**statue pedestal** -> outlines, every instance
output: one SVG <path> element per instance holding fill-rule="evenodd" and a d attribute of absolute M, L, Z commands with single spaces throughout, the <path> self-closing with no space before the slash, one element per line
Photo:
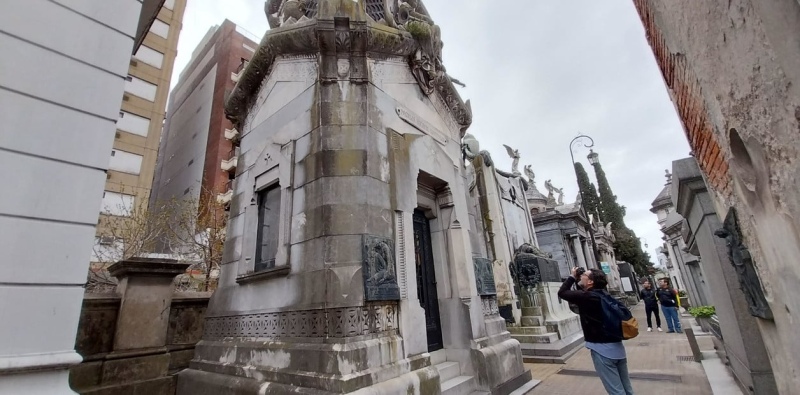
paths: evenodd
<path fill-rule="evenodd" d="M 524 280 L 522 285 L 536 283 L 535 288 L 527 299 L 527 307 L 522 308 L 521 326 L 507 328 L 514 338 L 521 343 L 523 358 L 524 362 L 553 363 L 563 363 L 578 350 L 583 343 L 583 335 L 579 317 L 570 310 L 567 302 L 559 299 L 557 294 L 561 285 L 558 264 L 555 260 L 538 257 L 527 254 L 517 254 L 516 261 L 519 268 L 519 275 Z"/>

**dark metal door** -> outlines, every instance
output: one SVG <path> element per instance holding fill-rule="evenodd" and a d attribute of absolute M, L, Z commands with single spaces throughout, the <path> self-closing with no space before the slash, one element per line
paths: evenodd
<path fill-rule="evenodd" d="M 428 348 L 429 352 L 435 351 L 443 348 L 442 335 L 435 276 L 434 264 L 431 241 L 431 235 L 429 222 L 422 211 L 416 209 L 413 216 L 417 285 L 417 290 L 419 301 L 425 312 Z"/>

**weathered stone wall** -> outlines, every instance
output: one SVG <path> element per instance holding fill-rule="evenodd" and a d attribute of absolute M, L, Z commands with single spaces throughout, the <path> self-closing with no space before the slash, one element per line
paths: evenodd
<path fill-rule="evenodd" d="M 648 39 L 682 121 L 688 140 L 710 187 L 715 194 L 716 211 L 722 219 L 731 206 L 737 209 L 745 241 L 753 256 L 767 300 L 775 315 L 774 320 L 759 320 L 779 390 L 787 394 L 800 387 L 800 343 L 796 339 L 792 315 L 800 310 L 800 300 L 796 293 L 796 285 L 800 279 L 800 265 L 795 264 L 800 253 L 800 196 L 797 186 L 800 179 L 797 138 L 800 124 L 800 3 L 794 0 L 759 1 L 735 0 L 724 2 L 667 2 L 651 0 L 634 0 L 635 5 L 642 19 Z"/>
<path fill-rule="evenodd" d="M 112 387 L 111 378 L 108 373 L 104 373 L 104 364 L 108 355 L 112 354 L 121 298 L 114 294 L 105 295 L 87 294 L 83 303 L 75 346 L 76 350 L 83 358 L 83 363 L 70 368 L 70 387 L 80 394 L 113 394 L 118 388 Z M 195 344 L 200 340 L 203 330 L 203 321 L 209 297 L 208 293 L 186 293 L 174 295 L 169 314 L 169 328 L 166 335 L 169 354 L 169 375 L 173 374 L 187 367 L 193 355 Z M 145 365 L 125 373 L 124 381 L 131 382 L 137 381 L 137 374 L 148 375 L 152 369 Z M 175 394 L 174 379 L 173 384 L 164 390 L 148 391 L 150 395 Z M 147 383 L 143 383 L 140 389 L 150 389 Z M 149 339 L 142 339 L 142 343 L 147 343 Z"/>

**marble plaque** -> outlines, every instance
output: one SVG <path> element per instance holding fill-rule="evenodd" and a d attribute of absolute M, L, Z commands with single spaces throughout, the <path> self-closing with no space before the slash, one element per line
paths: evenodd
<path fill-rule="evenodd" d="M 362 241 L 362 269 L 364 285 L 364 293 L 366 301 L 377 301 L 400 300 L 400 290 L 397 281 L 397 276 L 393 241 L 387 238 L 368 235 L 364 235 Z"/>
<path fill-rule="evenodd" d="M 492 263 L 489 259 L 477 257 L 472 259 L 473 260 L 477 290 L 478 294 L 482 296 L 489 295 L 496 295 L 496 288 L 493 273 Z"/>
<path fill-rule="evenodd" d="M 557 260 L 555 260 L 537 257 L 537 263 L 542 282 L 562 282 Z"/>
<path fill-rule="evenodd" d="M 441 144 L 447 144 L 448 140 L 447 135 L 418 115 L 402 107 L 397 107 L 396 111 L 399 117 L 404 121 L 408 123 L 417 129 L 428 135 Z"/>

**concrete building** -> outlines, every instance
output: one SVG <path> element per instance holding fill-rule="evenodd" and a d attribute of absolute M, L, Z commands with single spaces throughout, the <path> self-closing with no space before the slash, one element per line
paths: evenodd
<path fill-rule="evenodd" d="M 187 66 L 182 72 L 170 96 L 168 112 L 160 145 L 151 199 L 151 207 L 161 201 L 186 198 L 196 201 L 200 201 L 202 191 L 208 191 L 212 198 L 218 195 L 224 203 L 230 203 L 232 188 L 231 182 L 237 170 L 237 155 L 233 141 L 240 137 L 233 124 L 224 117 L 224 101 L 233 89 L 239 77 L 258 46 L 256 38 L 230 21 L 226 20 L 220 25 L 211 27 L 195 49 Z"/>
<path fill-rule="evenodd" d="M 0 394 L 60 395 L 73 393 L 68 384 L 68 368 L 82 360 L 74 348 L 89 259 L 115 136 L 115 129 L 132 54 L 137 53 L 138 31 L 148 31 L 163 1 L 120 0 L 103 2 L 54 0 L 0 1 L 0 46 L 5 54 L 0 69 L 0 163 L 15 179 L 0 192 L 0 308 L 3 318 L 0 324 Z"/>
<path fill-rule="evenodd" d="M 746 296 L 748 309 L 760 328 L 778 390 L 781 394 L 793 394 L 800 386 L 800 344 L 797 340 L 795 315 L 800 309 L 800 299 L 796 291 L 800 276 L 800 265 L 795 264 L 800 253 L 800 160 L 797 132 L 800 127 L 800 35 L 800 4 L 796 0 L 709 2 L 667 2 L 652 0 L 634 0 L 634 4 L 642 20 L 646 35 L 684 128 L 685 133 L 709 191 L 708 200 L 719 219 L 725 218 L 731 229 L 723 233 L 733 237 L 731 251 L 738 261 L 735 267 Z"/>
<path fill-rule="evenodd" d="M 467 187 L 461 140 L 472 121 L 471 107 L 462 100 L 451 79 L 444 73 L 440 33 L 421 1 L 410 3 L 340 0 L 322 0 L 300 9 L 294 1 L 270 0 L 265 9 L 271 27 L 226 102 L 226 113 L 241 133 L 239 162 L 233 187 L 225 251 L 218 288 L 210 300 L 202 339 L 189 369 L 180 372 L 178 394 L 282 394 L 294 392 L 338 394 L 431 394 L 508 393 L 533 383 L 522 362 L 520 343 L 512 339 L 499 313 L 496 295 L 482 285 L 494 283 L 490 267 L 474 268 Z"/>
<path fill-rule="evenodd" d="M 591 241 L 591 236 L 587 230 L 588 220 L 583 214 L 579 202 L 550 207 L 532 215 L 533 222 L 540 248 L 545 252 L 550 254 L 559 264 L 559 270 L 562 278 L 568 277 L 572 268 L 577 266 L 587 268 L 601 268 L 595 261 Z"/>
<path fill-rule="evenodd" d="M 119 253 L 121 240 L 114 240 L 114 232 L 109 228 L 120 227 L 115 221 L 125 221 L 127 217 L 135 213 L 138 207 L 147 208 L 151 190 L 171 78 L 186 4 L 186 0 L 165 0 L 151 21 L 150 28 L 143 31 L 139 46 L 129 63 L 121 106 L 119 110 L 113 147 L 109 154 L 107 177 L 99 214 L 109 219 L 99 222 L 92 255 L 93 270 L 122 258 Z"/>

